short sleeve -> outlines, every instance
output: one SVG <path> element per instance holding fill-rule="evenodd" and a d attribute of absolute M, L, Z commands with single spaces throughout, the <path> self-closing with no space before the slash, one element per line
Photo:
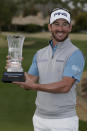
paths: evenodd
<path fill-rule="evenodd" d="M 28 71 L 28 75 L 29 74 L 37 76 L 39 75 L 38 71 L 37 62 L 36 57 L 37 59 L 37 54 L 35 54 L 33 58 L 33 60 L 31 65 Z"/>
<path fill-rule="evenodd" d="M 81 51 L 79 50 L 78 50 L 74 52 L 67 61 L 64 69 L 63 76 L 66 76 L 74 78 L 79 82 L 81 78 L 81 77 L 84 67 L 85 62 L 84 57 Z"/>

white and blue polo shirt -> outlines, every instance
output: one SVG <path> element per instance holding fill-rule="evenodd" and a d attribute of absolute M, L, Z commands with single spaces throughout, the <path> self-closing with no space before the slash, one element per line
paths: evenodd
<path fill-rule="evenodd" d="M 71 77 L 75 79 L 79 82 L 81 78 L 81 77 L 84 67 L 85 62 L 84 57 L 81 51 L 79 49 L 75 51 L 74 52 L 69 58 L 67 61 L 67 62 L 64 68 L 63 76 Z M 32 75 L 39 76 L 37 64 L 37 59 L 36 61 L 37 57 L 37 53 L 36 53 L 33 58 L 33 60 L 29 70 L 28 69 L 28 73 Z M 53 54 L 54 56 L 54 53 L 56 50 L 58 46 L 59 45 L 55 45 L 53 48 L 53 44 L 51 39 L 50 44 L 52 48 Z"/>

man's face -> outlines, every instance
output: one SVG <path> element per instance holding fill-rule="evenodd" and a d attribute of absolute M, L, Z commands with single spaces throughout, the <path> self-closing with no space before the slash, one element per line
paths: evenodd
<path fill-rule="evenodd" d="M 50 25 L 48 25 L 49 30 L 52 34 L 53 39 L 57 42 L 61 42 L 65 40 L 68 36 L 71 31 L 72 27 L 71 24 L 70 24 L 64 19 L 59 19 L 57 20 L 53 23 Z"/>

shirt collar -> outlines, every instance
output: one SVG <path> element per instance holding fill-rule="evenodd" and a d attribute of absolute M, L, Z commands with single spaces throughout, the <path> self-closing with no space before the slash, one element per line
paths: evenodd
<path fill-rule="evenodd" d="M 58 44 L 56 44 L 53 48 L 53 41 L 51 39 L 49 42 L 50 46 L 51 44 L 52 49 L 56 49 L 58 46 Z"/>
<path fill-rule="evenodd" d="M 51 40 L 50 39 L 49 43 L 53 50 L 56 50 L 57 48 L 61 48 L 67 45 L 65 44 L 67 43 L 71 40 L 68 38 L 62 42 L 60 42 L 53 47 L 53 41 Z"/>

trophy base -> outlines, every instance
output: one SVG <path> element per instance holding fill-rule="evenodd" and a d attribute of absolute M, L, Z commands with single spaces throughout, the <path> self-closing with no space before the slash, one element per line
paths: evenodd
<path fill-rule="evenodd" d="M 24 82 L 25 81 L 24 72 L 4 72 L 3 76 L 2 81 L 6 83 L 10 83 L 15 81 L 16 82 Z"/>

